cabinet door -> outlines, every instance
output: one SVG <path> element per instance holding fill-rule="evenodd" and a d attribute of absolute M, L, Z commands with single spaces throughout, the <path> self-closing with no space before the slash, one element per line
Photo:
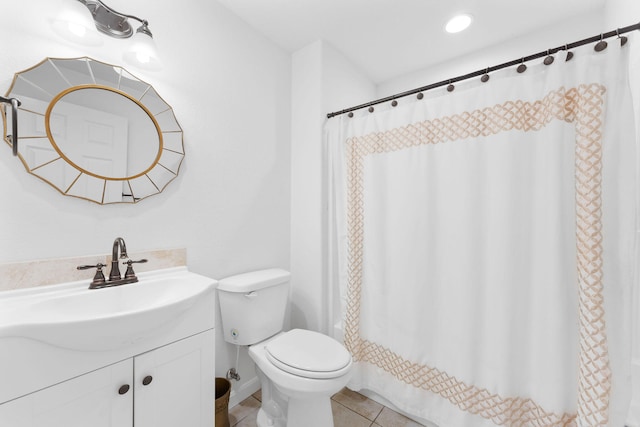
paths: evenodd
<path fill-rule="evenodd" d="M 130 359 L 83 375 L 9 402 L 0 405 L 0 426 L 25 427 L 133 427 L 133 387 L 131 381 L 131 374 L 134 362 Z M 118 393 L 122 385 L 130 385 L 129 390 L 123 394 Z"/>
<path fill-rule="evenodd" d="M 135 402 L 134 427 L 212 427 L 214 420 L 214 383 L 214 331 L 210 330 L 141 355 L 134 358 Z"/>

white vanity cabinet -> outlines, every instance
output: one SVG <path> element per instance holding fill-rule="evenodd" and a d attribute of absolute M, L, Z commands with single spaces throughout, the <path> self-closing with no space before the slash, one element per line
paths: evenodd
<path fill-rule="evenodd" d="M 45 389 L 0 405 L 0 426 L 23 427 L 131 427 L 133 423 L 133 394 L 131 389 L 126 394 L 120 395 L 117 390 L 123 385 L 132 383 L 133 360 L 129 359 L 61 383 Z"/>
<path fill-rule="evenodd" d="M 138 283 L 97 290 L 87 290 L 87 282 L 70 283 L 30 290 L 0 293 L 0 427 L 211 427 L 214 421 L 215 391 L 214 353 L 215 339 L 215 280 L 191 273 L 184 267 L 140 274 Z"/>
<path fill-rule="evenodd" d="M 214 386 L 215 381 L 214 366 L 214 332 L 211 330 L 143 354 L 134 359 L 134 427 L 176 427 L 183 426 L 212 427 L 215 399 Z"/>
<path fill-rule="evenodd" d="M 212 384 L 214 380 L 214 331 L 210 330 L 69 380 L 4 404 L 0 406 L 0 426 L 23 427 L 173 427 L 179 426 L 211 427 L 214 399 Z"/>

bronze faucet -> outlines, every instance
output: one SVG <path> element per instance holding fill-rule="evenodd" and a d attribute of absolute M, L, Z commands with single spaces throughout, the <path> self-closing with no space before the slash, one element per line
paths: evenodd
<path fill-rule="evenodd" d="M 114 241 L 112 248 L 111 271 L 109 275 L 109 281 L 120 280 L 121 278 L 121 274 L 119 268 L 119 259 L 127 259 L 128 257 L 125 243 L 123 238 L 117 237 Z M 117 253 L 120 252 L 120 255 Z"/>
<path fill-rule="evenodd" d="M 138 280 L 133 269 L 132 264 L 137 263 L 146 263 L 148 259 L 142 259 L 137 261 L 129 260 L 125 242 L 123 238 L 117 237 L 114 241 L 112 251 L 111 270 L 107 281 L 101 269 L 107 265 L 100 263 L 93 265 L 84 265 L 76 267 L 79 270 L 94 268 L 98 269 L 88 289 L 96 289 L 137 282 Z M 119 260 L 126 259 L 127 269 L 124 278 L 121 275 L 119 267 Z"/>

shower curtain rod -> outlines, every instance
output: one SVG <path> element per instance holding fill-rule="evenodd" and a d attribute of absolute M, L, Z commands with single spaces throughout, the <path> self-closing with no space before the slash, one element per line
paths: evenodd
<path fill-rule="evenodd" d="M 594 42 L 603 41 L 604 39 L 620 35 L 635 30 L 640 30 L 640 23 L 636 24 L 614 30 L 581 40 L 524 57 L 497 65 L 489 67 L 464 75 L 445 80 L 379 99 L 339 111 L 326 114 L 328 119 L 340 115 L 376 105 L 429 90 L 472 78 L 484 75 L 488 73 L 536 59 L 552 55 L 560 51 L 568 51 L 574 48 Z M 598 50 L 603 50 L 606 46 Z"/>

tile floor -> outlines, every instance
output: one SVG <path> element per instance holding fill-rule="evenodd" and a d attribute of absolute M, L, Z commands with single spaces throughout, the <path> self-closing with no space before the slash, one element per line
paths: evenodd
<path fill-rule="evenodd" d="M 335 427 L 418 427 L 422 425 L 358 393 L 345 388 L 333 396 L 331 402 Z M 257 427 L 256 420 L 262 394 L 258 391 L 230 410 L 229 417 L 231 427 Z"/>

